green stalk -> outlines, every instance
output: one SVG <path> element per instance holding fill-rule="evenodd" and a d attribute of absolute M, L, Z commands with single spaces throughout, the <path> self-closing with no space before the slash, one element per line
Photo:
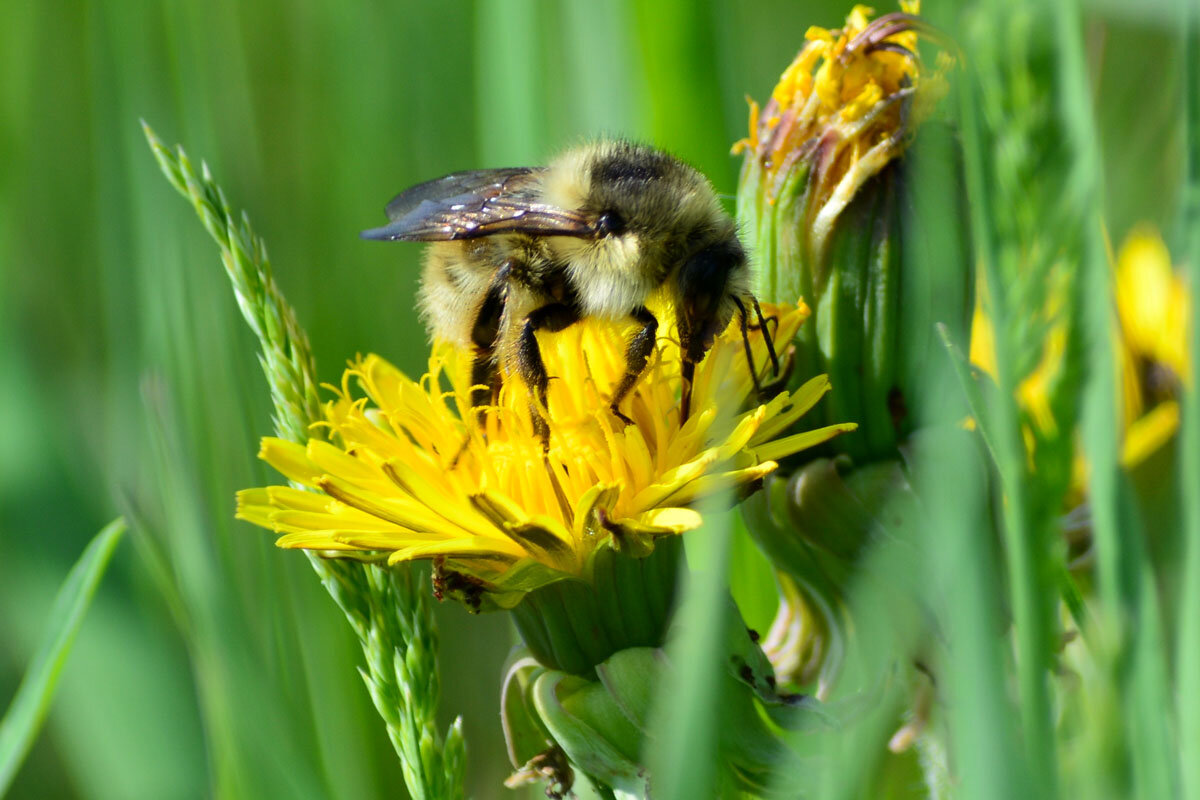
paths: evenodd
<path fill-rule="evenodd" d="M 1102 222 L 1098 200 L 1101 189 L 1100 160 L 1081 34 L 1079 9 L 1076 0 L 1057 0 L 1054 9 L 1060 76 L 1060 113 L 1075 158 L 1070 182 L 1065 193 L 1065 202 L 1077 201 L 1084 210 L 1088 228 L 1085 232 L 1082 280 L 1084 285 L 1083 318 L 1088 379 L 1084 388 L 1082 419 L 1083 441 L 1089 464 L 1089 489 L 1099 577 L 1099 590 L 1108 614 L 1115 620 L 1129 591 L 1121 577 L 1122 549 L 1117 521 L 1118 417 L 1113 388 L 1116 384 L 1111 336 L 1113 301 L 1102 235 Z"/>
<path fill-rule="evenodd" d="M 1188 177 L 1184 199 L 1185 260 L 1189 270 L 1189 285 L 1192 315 L 1188 346 L 1191 362 L 1192 386 L 1184 392 L 1181 456 L 1185 562 L 1178 617 L 1177 714 L 1179 729 L 1178 750 L 1182 795 L 1187 800 L 1200 800 L 1200 698 L 1200 490 L 1200 392 L 1195 384 L 1200 375 L 1200 321 L 1196 318 L 1200 303 L 1200 11 L 1194 2 L 1183 2 L 1183 14 L 1185 42 L 1184 72 L 1187 109 L 1186 134 Z"/>
<path fill-rule="evenodd" d="M 720 707 L 725 701 L 719 671 L 725 668 L 723 661 L 724 627 L 717 622 L 725 617 L 728 593 L 728 556 L 731 530 L 728 515 L 705 514 L 705 526 L 688 540 L 689 560 L 698 567 L 688 571 L 676 615 L 683 633 L 667 647 L 670 662 L 679 666 L 674 683 L 658 701 L 652 721 L 648 759 L 654 787 L 654 797 L 666 800 L 720 796 L 715 789 L 720 778 L 717 763 L 719 736 L 717 725 Z"/>
<path fill-rule="evenodd" d="M 125 519 L 119 518 L 112 521 L 91 540 L 60 586 L 43 627 L 42 638 L 7 710 L 0 719 L 0 797 L 6 794 L 30 749 L 36 740 L 55 696 L 58 682 L 80 628 L 114 552 L 126 529 Z"/>
<path fill-rule="evenodd" d="M 1042 644 L 1030 635 L 1039 626 L 1035 582 L 1022 493 L 1018 490 L 1011 499 L 1005 529 L 1010 571 L 1022 575 L 1013 585 L 1013 604 L 1022 614 L 1015 623 L 1024 670 L 1020 677 L 1022 715 L 1018 718 L 1006 693 L 1004 640 L 998 634 L 1000 588 L 987 537 L 986 472 L 970 437 L 955 431 L 938 398 L 927 396 L 919 413 L 926 428 L 913 459 L 914 486 L 929 514 L 928 530 L 923 532 L 926 594 L 944 621 L 946 648 L 937 669 L 939 693 L 944 691 L 951 755 L 963 798 L 996 798 L 1028 795 L 1049 785 L 1048 752 L 1033 754 L 1035 740 L 1049 743 L 1049 711 L 1044 702 Z M 960 115 L 972 235 L 978 238 L 974 259 L 995 272 L 996 255 L 980 248 L 991 242 L 991 216 L 984 216 L 988 195 L 982 167 L 983 140 L 975 117 L 973 72 L 969 71 L 960 79 Z M 931 295 L 969 265 L 956 262 L 949 232 L 905 253 L 913 261 L 910 275 L 931 284 L 924 294 Z M 916 172 L 914 217 L 964 222 L 961 208 L 943 195 L 925 170 Z M 1013 458 L 1011 442 L 995 442 L 1002 476 L 1010 476 L 1023 461 Z M 1012 439 L 1010 412 L 999 412 L 983 423 Z M 929 139 L 923 161 L 934 164 L 949 156 L 947 145 Z M 932 363 L 935 373 L 926 378 L 929 385 L 947 385 L 942 375 L 954 366 L 949 358 Z M 933 24 L 945 27 L 950 18 L 948 3 L 930 9 Z M 1014 720 L 1025 722 L 1025 753 L 1018 748 Z M 974 54 L 967 62 L 969 68 L 977 62 Z"/>
<path fill-rule="evenodd" d="M 1057 783 L 1047 675 L 1051 659 L 1050 645 L 1053 591 L 1047 591 L 1049 582 L 1040 567 L 1047 549 L 1038 541 L 1038 528 L 1031 526 L 1026 490 L 1025 456 L 1016 404 L 1016 384 L 1011 367 L 1016 363 L 1009 335 L 1009 311 L 989 207 L 990 201 L 983 154 L 985 144 L 980 125 L 977 94 L 982 88 L 970 71 L 960 82 L 960 119 L 977 262 L 984 270 L 990 294 L 995 347 L 997 392 L 989 414 L 979 420 L 997 466 L 1003 493 L 1003 530 L 1016 649 L 1016 662 L 1023 738 L 1035 789 L 1053 797 Z M 1005 13 L 1000 8 L 992 8 L 992 14 Z"/>
<path fill-rule="evenodd" d="M 1174 762 L 1164 754 L 1170 739 L 1170 721 L 1161 711 L 1166 702 L 1160 688 L 1168 673 L 1153 572 L 1126 479 L 1119 466 L 1119 415 L 1114 388 L 1117 382 L 1112 336 L 1113 301 L 1110 274 L 1103 239 L 1101 162 L 1080 28 L 1081 16 L 1075 0 L 1058 0 L 1054 7 L 1061 79 L 1060 111 L 1075 160 L 1064 202 L 1078 202 L 1092 230 L 1084 236 L 1083 315 L 1088 380 L 1083 395 L 1082 433 L 1089 466 L 1089 496 L 1103 610 L 1100 621 L 1107 629 L 1113 654 L 1107 667 L 1121 694 L 1121 710 L 1124 716 L 1121 743 L 1132 760 L 1134 790 L 1144 797 L 1174 796 Z"/>
<path fill-rule="evenodd" d="M 436 712 L 440 691 L 436 660 L 437 636 L 431 608 L 415 585 L 412 570 L 393 570 L 352 561 L 328 560 L 309 554 L 310 564 L 348 619 L 360 641 L 368 667 L 361 673 L 401 761 L 408 792 L 417 799 L 461 797 L 465 752 L 460 719 L 452 724 L 443 742 L 437 730 Z M 271 391 L 276 433 L 282 438 L 302 443 L 310 439 L 310 426 L 321 418 L 314 364 L 307 337 L 275 282 L 264 243 L 252 231 L 245 215 L 238 221 L 205 164 L 198 175 L 181 147 L 171 153 L 144 122 L 143 130 L 159 164 L 171 184 L 191 202 L 203 224 L 218 245 L 240 309 L 261 344 L 260 360 Z"/>

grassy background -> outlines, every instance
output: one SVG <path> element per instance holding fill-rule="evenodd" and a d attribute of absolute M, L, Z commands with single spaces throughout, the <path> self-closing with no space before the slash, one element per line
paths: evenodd
<path fill-rule="evenodd" d="M 210 241 L 158 172 L 137 124 L 139 116 L 212 166 L 235 208 L 246 208 L 271 251 L 277 277 L 311 336 L 322 380 L 335 380 L 352 354 L 375 350 L 413 372 L 424 366 L 424 335 L 412 311 L 420 248 L 360 242 L 356 231 L 382 223 L 382 204 L 412 182 L 461 168 L 536 163 L 562 147 L 598 133 L 626 134 L 668 147 L 706 171 L 720 191 L 733 194 L 738 164 L 727 148 L 746 131 L 745 93 L 764 98 L 811 24 L 837 25 L 845 3 L 651 0 L 396 3 L 69 1 L 59 4 L 9 4 L 0 34 L 0 634 L 0 699 L 9 697 L 30 654 L 54 590 L 91 535 L 118 512 L 138 518 L 142 532 L 123 543 L 68 665 L 49 724 L 13 788 L 13 797 L 394 796 L 403 792 L 398 765 L 354 669 L 362 657 L 343 620 L 300 555 L 277 552 L 264 533 L 232 520 L 234 490 L 275 479 L 253 458 L 258 436 L 269 432 L 268 399 L 253 349 Z M 1117 242 L 1135 221 L 1149 220 L 1170 233 L 1182 179 L 1181 78 L 1170 6 L 1133 12 L 1105 3 L 1090 10 L 1086 42 L 1097 111 L 1109 231 Z M 496 717 L 499 669 L 513 636 L 505 625 L 441 607 L 444 712 L 466 716 L 471 794 L 492 797 L 506 770 Z"/>

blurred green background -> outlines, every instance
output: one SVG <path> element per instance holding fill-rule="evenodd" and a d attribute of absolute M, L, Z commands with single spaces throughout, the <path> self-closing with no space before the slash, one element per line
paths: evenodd
<path fill-rule="evenodd" d="M 8 702 L 37 638 L 55 589 L 92 534 L 119 512 L 138 524 L 120 548 L 69 662 L 48 724 L 12 789 L 12 797 L 162 798 L 222 795 L 356 798 L 404 795 L 397 761 L 356 671 L 362 655 L 344 621 L 300 554 L 276 551 L 268 535 L 232 519 L 234 491 L 275 479 L 254 457 L 258 437 L 271 431 L 268 397 L 254 349 L 212 245 L 191 211 L 164 181 L 142 137 L 139 118 L 210 165 L 235 208 L 244 208 L 268 244 L 278 280 L 310 334 L 322 380 L 335 381 L 352 355 L 374 350 L 414 373 L 424 369 L 426 338 L 412 310 L 420 248 L 361 242 L 356 232 L 382 223 L 385 201 L 411 183 L 458 169 L 536 163 L 570 144 L 601 133 L 624 134 L 665 146 L 708 172 L 720 192 L 733 195 L 738 164 L 728 149 L 746 130 L 746 93 L 764 99 L 812 24 L 837 26 L 849 3 L 646 0 L 539 2 L 188 2 L 66 0 L 54 4 L 5 3 L 0 35 L 0 601 L 0 705 Z M 1170 13 L 1105 4 L 1092 8 L 1088 42 L 1104 147 L 1110 232 L 1116 241 L 1138 220 L 1169 228 L 1180 180 L 1179 71 L 1172 67 Z M 507 770 L 497 716 L 500 667 L 514 636 L 500 617 L 479 619 L 447 604 L 439 608 L 445 715 L 466 717 L 470 795 L 494 797 Z"/>

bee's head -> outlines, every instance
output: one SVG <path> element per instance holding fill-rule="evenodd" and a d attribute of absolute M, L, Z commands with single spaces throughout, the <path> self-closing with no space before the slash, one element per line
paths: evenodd
<path fill-rule="evenodd" d="M 607 141 L 570 151 L 553 163 L 546 177 L 546 199 L 552 204 L 577 211 L 594 220 L 597 243 L 620 244 L 624 250 L 636 250 L 640 259 L 659 261 L 661 270 L 674 271 L 692 250 L 712 239 L 730 235 L 734 226 L 721 207 L 710 183 L 700 172 L 671 155 L 650 147 L 625 141 Z"/>
<path fill-rule="evenodd" d="M 631 234 L 647 242 L 692 238 L 726 219 L 709 181 L 697 170 L 665 152 L 642 145 L 619 141 L 598 146 L 591 151 L 587 166 L 586 194 L 581 199 L 585 212 L 596 215 L 602 235 L 618 236 Z"/>
<path fill-rule="evenodd" d="M 722 208 L 709 181 L 701 172 L 663 151 L 625 141 L 602 142 L 569 152 L 552 164 L 545 177 L 545 200 L 594 220 L 592 237 L 557 239 L 555 243 L 583 281 L 603 281 L 602 275 L 621 275 L 621 282 L 605 282 L 606 296 L 613 296 L 612 286 L 631 287 L 625 303 L 612 302 L 619 316 L 629 313 L 628 302 L 643 303 L 647 292 L 665 283 L 681 320 L 680 334 L 701 356 L 732 316 L 733 302 L 726 295 L 747 293 L 746 259 L 732 220 Z"/>
<path fill-rule="evenodd" d="M 598 150 L 591 161 L 588 202 L 601 213 L 599 226 L 610 236 L 635 237 L 640 244 L 640 254 L 660 268 L 671 281 L 670 286 L 678 318 L 679 334 L 687 359 L 699 361 L 732 318 L 735 306 L 732 297 L 747 294 L 747 260 L 733 222 L 722 208 L 709 181 L 699 171 L 670 155 L 651 148 L 622 142 Z"/>
<path fill-rule="evenodd" d="M 715 337 L 723 331 L 732 318 L 739 298 L 749 294 L 746 254 L 735 235 L 713 242 L 690 254 L 678 271 L 674 297 L 681 348 L 685 359 L 698 362 L 711 347 Z"/>

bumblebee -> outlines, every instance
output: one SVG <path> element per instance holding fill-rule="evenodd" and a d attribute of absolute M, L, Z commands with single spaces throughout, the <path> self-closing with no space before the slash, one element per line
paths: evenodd
<path fill-rule="evenodd" d="M 531 417 L 535 431 L 548 448 L 547 393 L 549 379 L 536 338 L 538 331 L 558 332 L 587 317 L 632 322 L 636 328 L 626 346 L 624 375 L 612 391 L 610 411 L 625 423 L 632 422 L 619 408 L 643 372 L 655 345 L 659 322 L 645 304 L 652 293 L 664 290 L 674 310 L 682 357 L 681 419 L 689 418 L 693 369 L 738 312 L 749 359 L 748 306 L 756 312 L 776 374 L 779 366 L 761 311 L 751 292 L 748 263 L 733 220 L 723 211 L 709 181 L 698 171 L 663 151 L 625 141 L 601 141 L 566 152 L 547 166 L 458 172 L 411 187 L 394 198 L 385 209 L 391 224 L 362 232 L 363 239 L 429 242 L 419 298 L 421 312 L 431 333 L 473 353 L 471 404 L 475 409 L 494 401 L 504 376 L 516 373 L 531 390 Z"/>

